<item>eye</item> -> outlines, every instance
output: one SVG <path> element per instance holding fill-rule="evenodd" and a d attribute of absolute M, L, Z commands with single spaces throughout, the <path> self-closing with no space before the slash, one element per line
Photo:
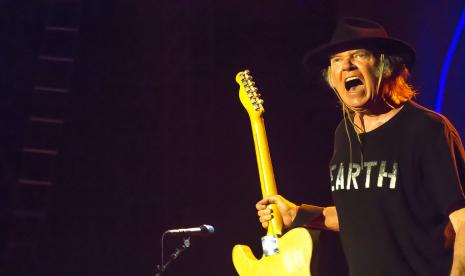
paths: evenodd
<path fill-rule="evenodd" d="M 365 59 L 369 58 L 370 54 L 369 56 L 369 53 L 365 52 L 358 52 L 356 53 L 352 56 L 356 59 L 362 60 Z"/>
<path fill-rule="evenodd" d="M 334 57 L 330 59 L 330 63 L 332 64 L 336 63 L 340 63 L 342 60 L 342 58 L 340 57 Z"/>

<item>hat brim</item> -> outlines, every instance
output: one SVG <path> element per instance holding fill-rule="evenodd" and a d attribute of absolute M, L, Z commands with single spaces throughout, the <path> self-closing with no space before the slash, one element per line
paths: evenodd
<path fill-rule="evenodd" d="M 353 49 L 365 49 L 373 51 L 378 51 L 387 54 L 396 55 L 404 59 L 405 66 L 409 69 L 411 69 L 415 62 L 415 50 L 408 44 L 400 40 L 389 38 L 380 38 L 374 37 L 372 38 L 363 38 L 331 44 L 326 44 L 310 51 L 306 53 L 303 59 L 303 62 L 306 68 L 310 69 L 318 69 L 320 70 L 328 66 L 331 55 L 341 52 Z"/>

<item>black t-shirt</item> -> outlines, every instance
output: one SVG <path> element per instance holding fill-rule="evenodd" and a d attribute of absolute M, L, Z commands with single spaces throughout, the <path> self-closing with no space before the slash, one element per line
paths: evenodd
<path fill-rule="evenodd" d="M 462 184 L 465 184 L 465 160 L 463 148 L 456 130 L 445 117 L 424 108 L 413 102 L 408 102 L 395 116 L 375 130 L 360 135 L 359 141 L 352 126 L 347 121 L 347 131 L 342 120 L 335 132 L 334 152 L 330 165 L 331 188 L 339 219 L 341 239 L 349 266 L 350 275 L 360 276 L 449 275 L 452 261 L 452 249 L 444 249 L 444 228 L 449 221 L 448 214 L 465 206 Z"/>

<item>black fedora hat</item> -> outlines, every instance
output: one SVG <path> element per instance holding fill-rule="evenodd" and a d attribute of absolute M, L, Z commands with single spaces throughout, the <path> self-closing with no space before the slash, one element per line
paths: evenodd
<path fill-rule="evenodd" d="M 407 43 L 397 39 L 389 37 L 383 27 L 379 24 L 373 21 L 365 19 L 352 17 L 346 17 L 340 19 L 337 25 L 330 42 L 308 52 L 305 54 L 303 61 L 307 68 L 316 68 L 321 69 L 329 65 L 329 57 L 333 54 L 347 50 L 363 48 L 374 51 L 379 51 L 385 54 L 391 54 L 399 56 L 403 59 L 406 67 L 410 69 L 413 65 L 415 61 L 415 50 Z"/>

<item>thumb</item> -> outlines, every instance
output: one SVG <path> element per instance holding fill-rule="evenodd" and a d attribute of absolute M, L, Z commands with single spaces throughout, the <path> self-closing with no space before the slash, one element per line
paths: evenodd
<path fill-rule="evenodd" d="M 271 196 L 266 196 L 258 202 L 259 204 L 263 205 L 276 204 L 280 201 L 280 197 L 277 195 L 269 195 Z"/>

